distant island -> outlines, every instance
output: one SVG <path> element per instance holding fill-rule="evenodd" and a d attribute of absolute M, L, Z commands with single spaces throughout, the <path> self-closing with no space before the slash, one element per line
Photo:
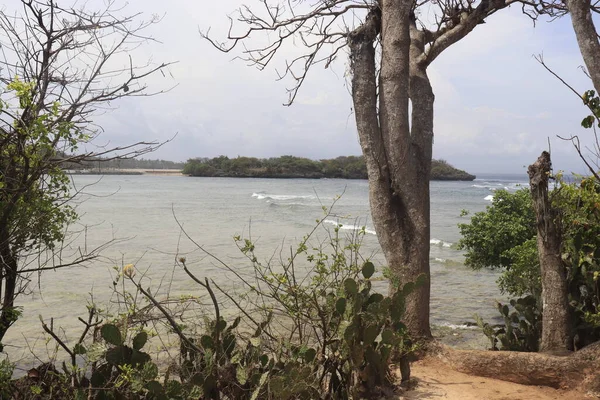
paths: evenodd
<path fill-rule="evenodd" d="M 332 159 L 315 160 L 287 155 L 279 157 L 266 159 L 239 156 L 231 159 L 226 156 L 221 156 L 213 158 L 197 158 L 188 160 L 184 166 L 182 173 L 186 175 L 200 177 L 226 177 L 249 178 L 308 178 L 312 179 L 329 178 L 352 179 L 367 179 L 366 165 L 362 156 L 343 156 Z M 432 160 L 431 180 L 473 181 L 476 176 L 455 168 L 444 160 Z"/>

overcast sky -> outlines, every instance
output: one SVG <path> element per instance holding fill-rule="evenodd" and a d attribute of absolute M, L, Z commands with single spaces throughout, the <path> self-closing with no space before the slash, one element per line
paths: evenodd
<path fill-rule="evenodd" d="M 151 86 L 158 89 L 177 84 L 169 93 L 155 97 L 130 99 L 114 104 L 118 109 L 97 119 L 104 128 L 103 141 L 118 145 L 140 140 L 164 140 L 177 134 L 176 138 L 150 157 L 182 161 L 194 157 L 213 157 L 219 155 L 268 157 L 288 154 L 316 159 L 360 154 L 346 74 L 346 56 L 330 69 L 319 67 L 312 70 L 294 105 L 287 107 L 281 106 L 287 99 L 286 88 L 291 81 L 277 81 L 274 68 L 259 71 L 234 58 L 235 54 L 221 54 L 201 38 L 197 30 L 212 27 L 212 34 L 218 38 L 224 35 L 228 26 L 227 16 L 243 2 L 236 0 L 206 1 L 190 0 L 130 0 L 127 10 L 164 15 L 162 21 L 150 33 L 163 43 L 147 45 L 135 54 L 140 63 L 150 55 L 155 62 L 179 61 L 169 69 L 174 78 L 158 76 L 150 80 Z M 428 69 L 436 97 L 434 157 L 446 159 L 456 166 L 474 173 L 497 172 L 520 173 L 551 143 L 555 169 L 580 172 L 584 170 L 571 145 L 555 137 L 576 134 L 589 137 L 593 132 L 579 127 L 586 110 L 575 96 L 536 62 L 532 55 L 543 53 L 545 61 L 580 92 L 591 88 L 591 84 L 579 68 L 583 64 L 568 16 L 551 23 L 542 20 L 535 25 L 515 7 L 492 16 L 464 39 L 445 51 Z M 281 67 L 285 60 L 281 56 L 274 65 Z M 257 0 L 247 0 L 249 5 L 261 5 Z M 102 0 L 91 0 L 87 3 L 92 7 Z"/>

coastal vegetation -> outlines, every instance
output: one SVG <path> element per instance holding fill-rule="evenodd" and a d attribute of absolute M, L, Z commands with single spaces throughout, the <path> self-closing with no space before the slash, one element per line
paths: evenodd
<path fill-rule="evenodd" d="M 541 336 L 542 286 L 537 240 L 536 222 L 530 190 L 525 188 L 513 193 L 502 190 L 496 192 L 492 204 L 487 209 L 472 216 L 470 222 L 459 226 L 463 236 L 458 247 L 466 250 L 466 265 L 475 269 L 484 268 L 498 269 L 503 272 L 497 283 L 504 294 L 523 298 L 511 302 L 519 316 L 507 321 L 502 332 L 495 331 L 491 337 L 493 349 L 509 350 L 534 351 L 538 349 Z M 600 339 L 600 213 L 600 184 L 593 176 L 576 183 L 559 183 L 551 194 L 552 206 L 560 210 L 560 224 L 564 240 L 561 255 L 566 271 L 572 330 L 569 335 L 572 339 L 571 349 L 579 349 Z M 534 346 L 516 346 L 513 340 L 518 338 L 523 343 L 530 343 L 530 338 L 538 338 Z M 506 309 L 502 306 L 499 310 L 508 317 Z M 514 307 L 518 303 L 523 307 Z"/>
<path fill-rule="evenodd" d="M 83 150 L 98 134 L 91 122 L 95 111 L 124 97 L 149 94 L 143 79 L 166 68 L 165 64 L 136 66 L 132 61 L 124 68 L 104 68 L 104 64 L 112 62 L 113 56 L 137 47 L 144 41 L 139 35 L 157 20 L 132 22 L 132 17 L 115 17 L 112 1 L 101 11 L 93 12 L 83 9 L 64 8 L 54 2 L 21 1 L 22 12 L 15 15 L 3 8 L 0 12 L 0 40 L 2 47 L 0 86 L 0 342 L 22 312 L 17 300 L 20 295 L 30 292 L 32 279 L 46 271 L 88 264 L 96 258 L 103 247 L 70 247 L 76 231 L 67 229 L 78 217 L 71 201 L 77 194 L 63 168 L 65 162 L 77 163 L 98 157 L 125 158 L 138 156 L 155 149 L 158 143 L 142 142 L 120 147 L 105 147 L 96 152 Z M 67 60 L 85 56 L 90 62 L 74 69 Z"/>
<path fill-rule="evenodd" d="M 402 381 L 410 380 L 410 361 L 417 350 L 437 354 L 452 366 L 477 374 L 554 387 L 580 385 L 591 393 L 600 393 L 600 239 L 600 182 L 596 174 L 571 185 L 561 183 L 549 194 L 550 156 L 546 151 L 529 169 L 531 190 L 513 195 L 499 191 L 490 208 L 460 227 L 470 267 L 503 269 L 499 283 L 503 291 L 522 298 L 498 306 L 506 325 L 498 328 L 479 321 L 493 348 L 518 352 L 455 351 L 433 343 L 430 326 L 430 225 L 429 183 L 430 179 L 475 179 L 443 161 L 432 161 L 434 96 L 426 69 L 438 56 L 512 1 L 441 2 L 439 23 L 429 31 L 419 19 L 428 3 L 383 0 L 346 4 L 346 0 L 334 0 L 305 5 L 283 1 L 278 9 L 263 3 L 270 18 L 261 18 L 248 7 L 243 7 L 238 20 L 248 29 L 228 47 L 205 36 L 217 48 L 227 53 L 258 32 L 272 32 L 266 48 L 244 47 L 248 60 L 263 69 L 287 40 L 300 36 L 307 52 L 287 65 L 286 72 L 296 80 L 289 99 L 291 105 L 310 68 L 320 62 L 331 63 L 340 49 L 324 56 L 318 53 L 343 38 L 341 46 L 349 46 L 354 115 L 364 156 L 315 161 L 291 156 L 263 160 L 247 157 L 189 160 L 183 172 L 196 176 L 369 179 L 372 217 L 386 262 L 389 290 L 387 295 L 374 291 L 375 265 L 359 253 L 364 227 L 342 237 L 339 224 L 320 241 L 313 235 L 332 214 L 326 207 L 314 230 L 287 252 L 262 262 L 251 238 L 233 238 L 252 271 L 247 275 L 213 255 L 189 237 L 178 220 L 181 231 L 199 253 L 234 277 L 237 292 L 197 273 L 183 256 L 176 255 L 176 268 L 198 287 L 199 295 L 161 298 L 162 293 L 133 263 L 115 267 L 113 310 L 90 302 L 80 332 L 66 334 L 48 317 L 40 316 L 41 328 L 66 358 L 50 360 L 13 382 L 13 365 L 7 360 L 0 362 L 0 396 L 9 398 L 168 399 L 341 399 L 378 398 L 392 394 L 398 383 L 392 377 L 393 362 L 398 364 Z M 17 18 L 0 11 L 0 32 L 3 36 L 2 88 L 0 142 L 0 340 L 19 317 L 18 296 L 28 290 L 31 275 L 94 261 L 98 249 L 74 248 L 73 260 L 64 262 L 68 225 L 78 219 L 64 163 L 99 163 L 100 157 L 129 158 L 154 149 L 156 144 L 142 143 L 90 153 L 80 150 L 98 135 L 91 127 L 94 112 L 123 97 L 146 94 L 144 79 L 167 65 L 136 67 L 131 59 L 123 69 L 103 68 L 113 54 L 128 54 L 148 39 L 140 32 L 156 21 L 132 23 L 138 16 L 117 18 L 121 10 L 108 1 L 99 13 L 60 7 L 53 1 L 22 1 L 24 14 Z M 600 51 L 589 46 L 590 5 L 568 1 L 564 7 L 571 12 L 576 34 L 596 88 L 600 85 L 599 65 L 589 60 Z M 362 9 L 364 19 L 336 33 L 328 30 L 355 9 Z M 592 128 L 600 117 L 596 93 L 581 96 L 592 112 L 583 125 Z M 152 339 L 175 353 L 164 367 L 149 349 Z M 83 56 L 92 60 L 73 72 L 67 62 Z"/>
<path fill-rule="evenodd" d="M 96 170 L 99 171 L 133 169 L 160 170 L 165 169 L 183 169 L 185 164 L 182 162 L 177 162 L 160 159 L 146 159 L 142 157 L 129 158 L 117 157 L 119 158 L 97 157 L 90 157 L 82 162 L 67 162 L 63 164 L 63 168 L 73 171 L 83 170 L 92 171 Z"/>
<path fill-rule="evenodd" d="M 410 358 L 415 348 L 402 321 L 406 296 L 425 283 L 424 276 L 402 286 L 390 297 L 373 291 L 372 280 L 377 272 L 374 264 L 359 254 L 364 231 L 348 236 L 339 234 L 341 225 L 328 230 L 329 240 L 319 241 L 314 234 L 324 228 L 323 221 L 330 217 L 330 210 L 326 209 L 312 231 L 291 249 L 291 258 L 279 262 L 258 260 L 255 242 L 239 236 L 233 238 L 254 272 L 249 275 L 240 275 L 238 265 L 231 266 L 197 246 L 198 250 L 230 272 L 242 289 L 237 291 L 219 285 L 212 279 L 198 277 L 184 256 L 177 258 L 177 270 L 197 284 L 198 295 L 160 301 L 149 281 L 133 264 L 115 267 L 114 286 L 117 309 L 106 310 L 91 302 L 80 332 L 69 332 L 66 337 L 42 319 L 42 326 L 47 335 L 70 357 L 60 370 L 49 364 L 38 367 L 26 377 L 10 382 L 10 372 L 0 376 L 0 389 L 5 396 L 20 398 L 166 399 L 342 399 L 375 398 L 392 394 L 398 387 L 391 373 L 392 359 L 401 366 L 402 381 L 410 379 Z M 164 344 L 171 335 L 176 339 L 166 373 L 162 374 L 156 354 L 147 349 L 159 339 Z M 192 315 L 202 297 L 210 298 L 210 309 L 201 309 L 202 318 Z M 231 304 L 234 313 L 222 309 L 225 303 Z"/>
<path fill-rule="evenodd" d="M 211 177 L 270 178 L 313 178 L 368 179 L 367 169 L 363 156 L 345 156 L 317 161 L 288 155 L 280 157 L 265 159 L 250 157 L 242 157 L 230 158 L 223 156 L 212 158 L 197 158 L 188 160 L 183 169 L 183 173 L 190 176 Z M 450 180 L 469 181 L 474 180 L 475 176 L 455 168 L 444 160 L 432 160 L 431 175 L 431 180 Z"/>

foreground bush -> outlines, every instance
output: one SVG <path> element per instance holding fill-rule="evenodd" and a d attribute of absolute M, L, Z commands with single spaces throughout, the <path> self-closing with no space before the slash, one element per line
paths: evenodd
<path fill-rule="evenodd" d="M 542 311 L 540 270 L 536 240 L 535 220 L 529 189 L 522 189 L 513 194 L 503 190 L 496 192 L 492 205 L 487 207 L 486 211 L 474 214 L 469 223 L 458 225 L 463 236 L 458 247 L 466 250 L 466 265 L 475 268 L 497 268 L 503 271 L 498 282 L 501 292 L 524 298 L 512 301 L 515 305 L 510 312 L 502 306 L 498 308 L 505 319 L 505 326 L 493 334 L 488 325 L 484 330 L 495 349 L 494 340 L 500 341 L 502 350 L 536 351 L 538 347 L 531 344 L 541 337 L 541 324 L 539 320 Z M 566 184 L 560 182 L 551 194 L 553 206 L 560 210 L 560 224 L 563 236 L 561 255 L 567 274 L 571 312 L 574 318 L 573 347 L 578 349 L 600 339 L 600 182 L 591 177 L 582 180 L 578 183 Z M 522 334 L 528 338 L 518 338 Z M 510 331 L 509 339 L 505 336 Z"/>
<path fill-rule="evenodd" d="M 315 232 L 323 226 L 318 222 L 317 227 L 290 251 L 290 257 L 277 263 L 259 261 L 254 244 L 250 239 L 236 238 L 239 248 L 253 266 L 251 278 L 217 259 L 244 289 L 235 293 L 207 278 L 199 279 L 182 256 L 177 264 L 212 302 L 212 315 L 192 320 L 174 312 L 168 300 L 159 301 L 149 287 L 145 277 L 137 278 L 133 265 L 124 266 L 114 283 L 123 307 L 116 317 L 91 305 L 79 341 L 69 343 L 44 322 L 44 329 L 70 357 L 70 365 L 63 363 L 61 372 L 51 367 L 36 381 L 24 377 L 19 386 L 38 398 L 154 399 L 348 399 L 371 398 L 394 392 L 395 383 L 390 370 L 393 359 L 400 363 L 403 381 L 410 376 L 408 356 L 414 348 L 406 334 L 406 329 L 402 322 L 405 298 L 423 279 L 415 283 L 407 283 L 390 298 L 373 291 L 371 280 L 376 272 L 374 264 L 360 256 L 359 249 L 364 230 L 342 239 L 336 227 L 325 242 L 313 244 Z M 179 340 L 178 358 L 164 371 L 146 348 L 150 336 L 156 332 L 141 315 L 155 314 Z M 222 308 L 225 302 L 231 305 L 227 310 Z M 21 389 L 17 397 L 25 398 Z"/>

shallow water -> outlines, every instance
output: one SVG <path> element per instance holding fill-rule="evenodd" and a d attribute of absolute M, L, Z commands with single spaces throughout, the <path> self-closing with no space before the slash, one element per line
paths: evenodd
<path fill-rule="evenodd" d="M 84 268 L 73 268 L 45 273 L 32 295 L 18 299 L 24 310 L 23 317 L 12 327 L 4 341 L 6 350 L 13 360 L 31 360 L 30 347 L 42 352 L 46 349 L 38 314 L 48 320 L 54 317 L 54 325 L 64 327 L 68 337 L 79 333 L 77 317 L 83 316 L 92 293 L 97 304 L 107 304 L 111 299 L 113 267 L 133 263 L 140 274 L 146 273 L 146 286 L 169 288 L 172 294 L 197 294 L 199 290 L 182 271 L 174 268 L 176 257 L 185 256 L 190 267 L 199 277 L 208 277 L 223 285 L 233 285 L 234 277 L 183 235 L 177 220 L 196 243 L 238 271 L 248 271 L 250 264 L 237 248 L 233 239 L 234 235 L 251 236 L 256 245 L 259 258 L 264 260 L 289 254 L 289 245 L 296 243 L 315 226 L 315 220 L 324 217 L 322 206 L 330 207 L 336 196 L 341 195 L 323 225 L 330 228 L 341 223 L 341 234 L 353 234 L 357 227 L 366 227 L 361 254 L 372 257 L 381 266 L 383 259 L 370 218 L 367 181 L 354 180 L 301 180 L 167 177 L 163 176 L 80 176 L 73 177 L 76 187 L 82 190 L 78 207 L 81 218 L 74 230 L 86 228 L 86 234 L 75 239 L 74 245 L 92 248 L 112 240 L 117 240 L 102 253 L 103 258 Z M 495 299 L 503 299 L 496 286 L 497 273 L 489 271 L 473 271 L 463 266 L 463 255 L 452 246 L 460 239 L 457 224 L 469 220 L 459 215 L 463 208 L 473 212 L 482 211 L 497 188 L 517 189 L 522 177 L 501 176 L 481 178 L 473 182 L 431 182 L 431 259 L 432 281 L 431 320 L 433 324 L 459 329 L 477 313 L 487 319 L 496 320 Z M 313 243 L 326 238 L 326 231 L 322 228 L 316 232 Z M 386 289 L 382 282 L 377 286 Z"/>

